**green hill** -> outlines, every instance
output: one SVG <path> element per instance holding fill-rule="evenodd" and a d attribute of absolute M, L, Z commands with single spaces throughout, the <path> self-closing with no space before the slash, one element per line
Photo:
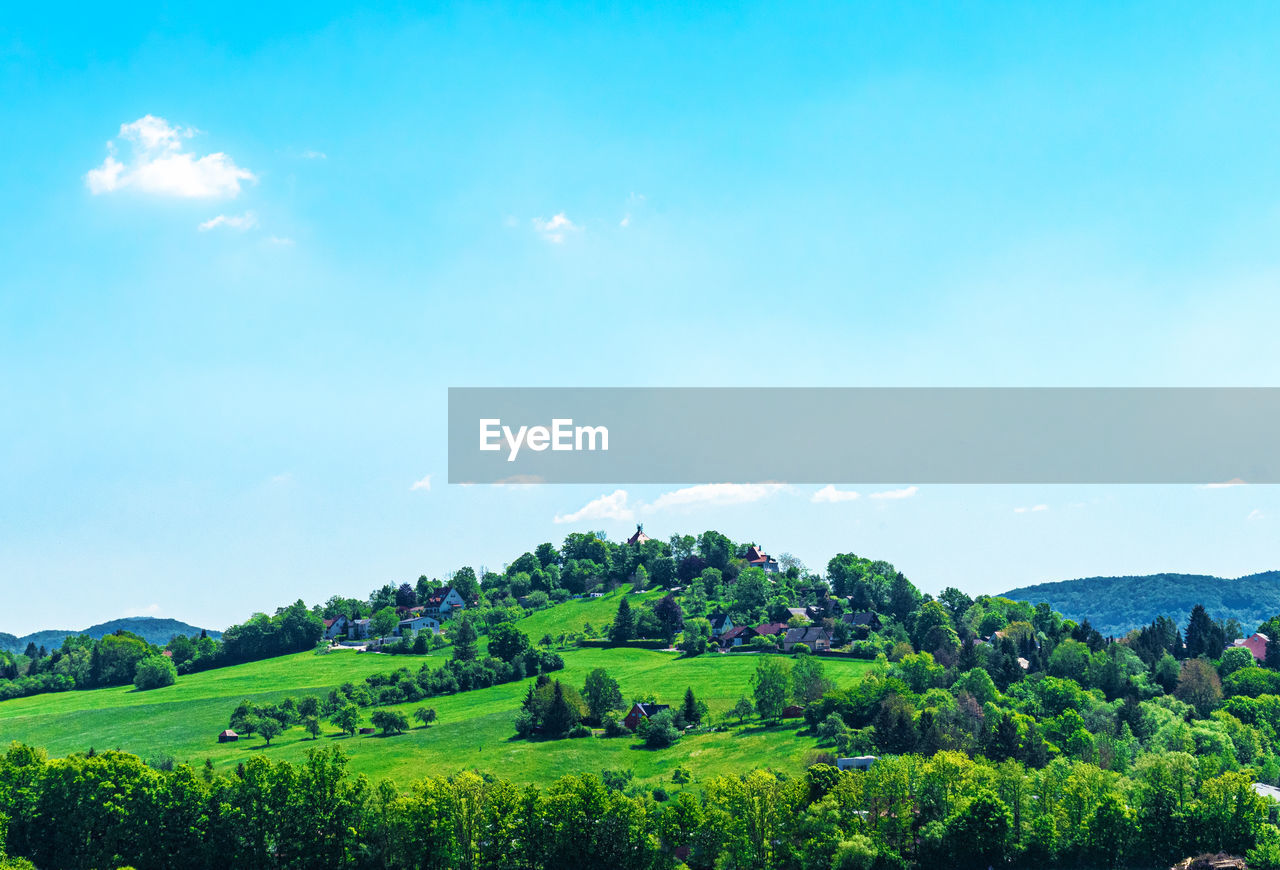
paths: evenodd
<path fill-rule="evenodd" d="M 1246 633 L 1250 633 L 1261 623 L 1280 612 L 1280 571 L 1270 571 L 1233 579 L 1212 576 L 1168 573 L 1140 576 L 1095 577 L 1025 586 L 1002 593 L 1005 597 L 1034 603 L 1047 602 L 1066 617 L 1078 621 L 1087 618 L 1094 627 L 1105 635 L 1120 636 L 1132 629 L 1148 624 L 1162 614 L 1183 625 L 1194 604 L 1203 604 L 1212 617 L 1219 620 L 1237 619 Z"/>
<path fill-rule="evenodd" d="M 259 703 L 277 702 L 287 696 L 322 695 L 339 684 L 406 665 L 414 670 L 425 661 L 442 665 L 446 653 L 434 656 L 393 656 L 342 651 L 321 655 L 309 652 L 184 676 L 172 686 L 143 693 L 124 687 L 31 696 L 0 703 L 0 734 L 44 747 L 54 756 L 94 749 L 120 748 L 148 759 L 169 758 L 201 765 L 206 757 L 223 770 L 258 753 L 297 761 L 310 746 L 338 744 L 352 757 L 351 770 L 398 781 L 476 767 L 518 782 L 546 782 L 568 773 L 630 767 L 639 780 L 668 779 L 678 765 L 700 776 L 769 767 L 801 771 L 806 755 L 818 746 L 815 738 L 797 736 L 801 721 L 767 727 L 749 720 L 745 728 L 687 737 L 665 751 L 640 750 L 634 737 L 529 742 L 514 739 L 513 719 L 532 679 L 389 708 L 411 713 L 416 706 L 432 706 L 439 712 L 438 724 L 391 738 L 375 736 L 343 737 L 327 722 L 318 742 L 295 726 L 265 747 L 258 737 L 221 745 L 215 740 L 238 701 L 247 698 Z M 566 668 L 552 676 L 580 688 L 588 671 L 601 666 L 619 681 L 624 697 L 653 692 L 661 702 L 677 705 L 689 685 L 714 714 L 725 714 L 749 688 L 758 656 L 709 654 L 689 659 L 667 652 L 620 648 L 562 650 Z M 824 659 L 828 675 L 840 686 L 852 685 L 870 665 L 862 660 Z"/>
<path fill-rule="evenodd" d="M 53 649 L 61 645 L 64 638 L 84 634 L 97 639 L 121 630 L 132 632 L 150 643 L 163 646 L 175 635 L 199 635 L 203 629 L 175 619 L 146 617 L 127 617 L 98 624 L 82 630 L 45 630 L 18 637 L 7 633 L 0 633 L 0 649 L 20 654 L 31 643 Z M 220 631 L 206 630 L 210 637 L 217 638 L 221 636 Z"/>

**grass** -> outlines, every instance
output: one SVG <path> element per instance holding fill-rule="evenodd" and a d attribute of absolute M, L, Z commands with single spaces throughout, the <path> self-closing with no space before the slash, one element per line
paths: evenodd
<path fill-rule="evenodd" d="M 797 734 L 799 722 L 767 727 L 757 721 L 719 733 L 686 737 L 669 749 L 651 751 L 640 748 L 634 738 L 514 741 L 512 720 L 530 680 L 399 706 L 408 715 L 418 706 L 433 706 L 440 714 L 437 724 L 396 736 L 340 736 L 329 722 L 319 740 L 311 740 L 300 727 L 292 727 L 266 747 L 258 736 L 225 745 L 215 742 L 236 703 L 246 697 L 265 704 L 287 696 L 322 695 L 334 686 L 398 667 L 443 662 L 447 650 L 432 657 L 397 657 L 341 651 L 323 655 L 304 653 L 180 677 L 176 685 L 143 693 L 124 687 L 34 696 L 0 703 L 0 745 L 14 739 L 46 748 L 54 756 L 95 749 L 123 749 L 147 759 L 167 757 L 197 765 L 210 758 L 217 768 L 226 769 L 260 752 L 274 759 L 298 760 L 312 746 L 341 745 L 351 758 L 351 769 L 377 779 L 385 777 L 402 784 L 428 774 L 449 774 L 464 769 L 486 770 L 515 782 L 545 782 L 565 774 L 607 768 L 631 768 L 640 782 L 669 781 L 671 771 L 682 765 L 698 778 L 759 767 L 798 770 L 817 741 Z M 720 716 L 749 690 L 755 655 L 706 655 L 688 659 L 669 652 L 619 648 L 563 650 L 566 668 L 554 677 L 580 687 L 591 668 L 604 667 L 620 682 L 625 697 L 652 692 L 663 703 L 679 704 L 687 685 Z M 577 600 L 532 615 L 519 623 L 535 642 L 545 633 L 579 629 L 559 627 L 578 619 L 600 625 L 616 611 L 618 592 L 606 598 Z M 841 687 L 857 680 L 869 665 L 856 660 L 826 659 L 827 672 Z"/>

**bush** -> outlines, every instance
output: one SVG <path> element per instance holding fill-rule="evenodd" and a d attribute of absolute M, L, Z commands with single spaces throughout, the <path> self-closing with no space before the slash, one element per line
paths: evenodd
<path fill-rule="evenodd" d="M 140 661 L 136 668 L 134 680 L 134 684 L 137 689 L 143 691 L 172 685 L 176 682 L 177 671 L 171 660 L 163 655 L 154 655 Z"/>
<path fill-rule="evenodd" d="M 667 801 L 669 798 L 668 794 L 665 789 L 660 786 L 654 789 L 652 793 L 654 800 L 659 803 Z"/>
<path fill-rule="evenodd" d="M 643 721 L 647 724 L 643 735 L 646 747 L 653 749 L 668 747 L 676 742 L 681 736 L 674 723 L 674 717 L 670 710 L 664 710 Z"/>
<path fill-rule="evenodd" d="M 582 723 L 578 723 L 569 730 L 568 738 L 588 738 L 592 736 L 592 731 L 590 727 Z"/>
<path fill-rule="evenodd" d="M 803 643 L 797 643 L 793 645 L 791 652 L 796 655 L 809 654 L 811 651 L 808 645 Z"/>
<path fill-rule="evenodd" d="M 374 726 L 380 728 L 385 735 L 395 734 L 405 731 L 409 728 L 408 718 L 402 713 L 398 711 L 378 710 L 372 714 L 371 721 Z"/>
<path fill-rule="evenodd" d="M 604 726 L 605 736 L 610 738 L 626 736 L 631 733 L 620 717 L 606 717 L 604 721 Z"/>

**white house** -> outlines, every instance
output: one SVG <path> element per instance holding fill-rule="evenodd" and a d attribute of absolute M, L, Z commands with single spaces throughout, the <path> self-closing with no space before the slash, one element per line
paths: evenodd
<path fill-rule="evenodd" d="M 711 632 L 713 637 L 719 637 L 725 632 L 731 630 L 734 626 L 732 619 L 728 614 L 714 614 L 709 619 L 711 626 Z"/>
<path fill-rule="evenodd" d="M 424 614 L 443 620 L 448 618 L 456 612 L 465 609 L 466 602 L 454 587 L 444 587 L 435 591 L 425 602 Z"/>
<path fill-rule="evenodd" d="M 370 635 L 370 626 L 371 620 L 367 618 L 352 620 L 349 626 L 348 637 L 355 639 L 367 639 Z"/>
<path fill-rule="evenodd" d="M 350 621 L 348 617 L 340 615 L 334 618 L 325 619 L 325 630 L 324 637 L 331 640 L 341 635 L 347 634 L 350 626 Z"/>
<path fill-rule="evenodd" d="M 876 756 L 859 756 L 859 757 L 837 758 L 837 767 L 841 770 L 859 770 L 864 771 L 869 770 L 878 759 Z"/>
<path fill-rule="evenodd" d="M 408 636 L 425 630 L 435 634 L 440 633 L 440 622 L 432 616 L 419 615 L 408 619 L 404 619 L 399 622 L 396 633 L 402 636 Z"/>

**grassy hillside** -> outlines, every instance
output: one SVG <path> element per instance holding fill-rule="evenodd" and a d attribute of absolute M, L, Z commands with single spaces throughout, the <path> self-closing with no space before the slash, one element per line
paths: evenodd
<path fill-rule="evenodd" d="M 1160 615 L 1171 617 L 1183 626 L 1193 605 L 1202 603 L 1211 615 L 1218 620 L 1237 619 L 1248 635 L 1261 623 L 1280 612 L 1280 570 L 1233 579 L 1204 575 L 1166 574 L 1114 577 L 1096 577 L 1026 586 L 1003 593 L 1005 597 L 1037 603 L 1044 601 L 1067 617 L 1079 621 L 1086 618 L 1105 635 L 1119 635 L 1150 622 Z"/>
<path fill-rule="evenodd" d="M 444 657 L 397 657 L 341 651 L 323 655 L 305 653 L 181 677 L 175 686 L 146 692 L 115 688 L 30 697 L 0 703 L 0 736 L 43 746 L 56 756 L 93 748 L 121 748 L 149 760 L 167 756 L 198 764 L 208 757 L 221 769 L 263 751 L 274 758 L 298 759 L 309 746 L 339 744 L 352 756 L 352 770 L 399 781 L 478 766 L 519 782 L 547 781 L 566 773 L 610 767 L 633 769 L 640 780 L 665 779 L 680 764 L 700 776 L 761 766 L 798 770 L 815 739 L 796 737 L 797 723 L 768 728 L 749 722 L 747 728 L 687 738 L 667 750 L 641 750 L 631 738 L 528 742 L 513 739 L 513 718 L 530 680 L 423 701 L 439 711 L 438 724 L 394 737 L 343 737 L 328 723 L 319 741 L 312 741 L 296 726 L 265 748 L 258 737 L 232 744 L 218 744 L 215 739 L 238 700 L 276 701 L 287 695 L 318 694 L 340 683 L 406 664 L 414 669 L 424 661 L 443 663 Z M 756 663 L 754 655 L 707 655 L 686 660 L 673 653 L 628 649 L 565 650 L 566 669 L 554 676 L 580 687 L 588 671 L 603 666 L 620 682 L 624 696 L 653 691 L 662 702 L 678 703 L 687 685 L 717 713 L 724 713 L 748 688 Z M 851 684 L 868 665 L 863 661 L 826 659 L 828 673 L 841 685 Z M 409 714 L 419 703 L 401 707 Z"/>
<path fill-rule="evenodd" d="M 0 633 L 0 649 L 20 653 L 33 641 L 37 647 L 43 646 L 51 650 L 61 645 L 65 637 L 85 634 L 98 639 L 122 629 L 131 632 L 151 643 L 162 646 L 176 635 L 199 635 L 203 629 L 175 619 L 144 617 L 128 617 L 101 623 L 79 631 L 69 630 L 45 630 L 18 637 L 5 633 Z M 207 630 L 209 637 L 217 638 L 222 635 L 219 631 Z"/>

